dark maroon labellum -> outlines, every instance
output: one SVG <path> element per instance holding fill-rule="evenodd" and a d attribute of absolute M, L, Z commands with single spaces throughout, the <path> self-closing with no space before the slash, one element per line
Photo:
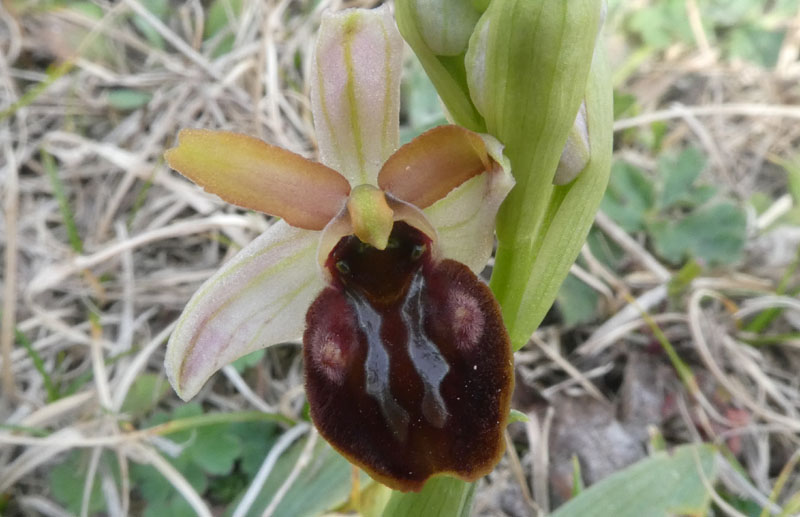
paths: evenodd
<path fill-rule="evenodd" d="M 513 367 L 508 335 L 503 325 L 499 308 L 488 287 L 461 263 L 451 260 L 433 261 L 430 238 L 404 222 L 396 222 L 386 250 L 377 250 L 351 235 L 340 240 L 325 263 L 332 276 L 331 284 L 319 295 L 309 309 L 303 343 L 306 368 L 306 389 L 313 421 L 323 436 L 342 454 L 379 481 L 394 489 L 418 491 L 432 474 L 446 473 L 470 481 L 490 472 L 503 453 L 503 432 L 509 410 Z"/>

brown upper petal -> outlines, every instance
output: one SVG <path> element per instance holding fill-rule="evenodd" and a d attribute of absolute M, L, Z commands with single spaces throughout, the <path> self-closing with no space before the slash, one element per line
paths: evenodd
<path fill-rule="evenodd" d="M 425 208 L 444 197 L 452 190 L 471 178 L 491 168 L 492 160 L 481 137 L 475 133 L 458 126 L 448 125 L 434 128 L 424 133 L 399 149 L 385 162 L 378 176 L 378 184 L 380 188 L 393 195 L 420 208 Z"/>
<path fill-rule="evenodd" d="M 164 156 L 170 166 L 208 191 L 233 204 L 283 218 L 290 225 L 311 230 L 321 230 L 341 209 L 350 191 L 349 182 L 336 171 L 324 165 L 310 161 L 292 152 L 266 143 L 254 137 L 231 132 L 196 129 L 184 129 L 179 134 L 178 146 L 167 151 Z"/>

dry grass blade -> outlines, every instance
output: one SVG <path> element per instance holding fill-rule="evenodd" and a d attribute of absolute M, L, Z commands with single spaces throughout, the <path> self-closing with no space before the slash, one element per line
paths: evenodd
<path fill-rule="evenodd" d="M 64 429 L 53 434 L 51 442 L 46 445 L 28 449 L 17 457 L 13 462 L 8 463 L 0 474 L 0 491 L 6 491 L 15 483 L 20 479 L 65 451 L 73 447 L 73 441 L 79 438 L 79 433 L 72 429 Z"/>
<path fill-rule="evenodd" d="M 781 106 L 762 104 L 738 103 L 704 106 L 684 106 L 671 108 L 616 121 L 614 125 L 614 130 L 619 131 L 633 127 L 673 119 L 681 118 L 687 114 L 694 116 L 716 116 L 720 115 L 727 116 L 771 117 L 800 118 L 800 107 L 791 105 Z"/>
<path fill-rule="evenodd" d="M 233 517 L 242 517 L 247 514 L 275 465 L 278 459 L 292 443 L 309 430 L 308 424 L 301 423 L 282 434 L 270 450 L 252 482 L 239 504 L 233 513 Z"/>
<path fill-rule="evenodd" d="M 11 403 L 16 398 L 16 388 L 14 378 L 14 371 L 11 364 L 11 356 L 16 322 L 17 292 L 17 255 L 18 181 L 18 171 L 16 159 L 10 144 L 10 140 L 4 139 L 5 171 L 5 186 L 4 213 L 6 221 L 6 236 L 4 259 L 4 275 L 2 317 L 2 327 L 0 327 L 0 356 L 3 362 L 1 375 L 3 390 Z"/>
<path fill-rule="evenodd" d="M 143 444 L 135 444 L 132 451 L 158 470 L 164 477 L 186 500 L 191 506 L 198 517 L 212 517 L 212 513 L 202 498 L 192 486 L 177 469 L 154 450 Z"/>
<path fill-rule="evenodd" d="M 581 372 L 561 355 L 557 350 L 555 345 L 548 344 L 535 334 L 531 336 L 531 341 L 543 352 L 572 378 L 587 390 L 586 391 L 599 401 L 603 403 L 609 403 L 609 401 L 591 381 Z"/>
<path fill-rule="evenodd" d="M 185 236 L 204 232 L 222 227 L 231 227 L 252 228 L 253 223 L 246 218 L 234 215 L 218 215 L 202 219 L 177 223 L 173 225 L 144 233 L 109 247 L 92 255 L 76 257 L 68 263 L 57 266 L 43 272 L 32 280 L 29 286 L 30 293 L 35 294 L 51 288 L 69 276 L 81 271 L 106 262 L 112 258 L 126 251 L 150 244 L 155 241 Z"/>
<path fill-rule="evenodd" d="M 695 345 L 704 363 L 713 374 L 718 382 L 726 388 L 736 400 L 747 406 L 753 412 L 768 421 L 783 425 L 787 429 L 796 432 L 800 432 L 800 419 L 791 418 L 766 408 L 751 396 L 744 386 L 723 371 L 713 353 L 711 352 L 704 328 L 701 302 L 707 298 L 722 299 L 718 293 L 707 290 L 699 289 L 691 295 L 689 302 L 689 324 Z"/>
<path fill-rule="evenodd" d="M 542 514 L 546 515 L 550 509 L 550 501 L 548 485 L 549 461 L 549 436 L 555 410 L 550 406 L 545 414 L 543 422 L 539 423 L 539 418 L 533 414 L 529 415 L 530 420 L 525 423 L 527 437 L 532 457 L 532 489 L 534 501 Z"/>
<path fill-rule="evenodd" d="M 274 513 L 278 506 L 294 483 L 301 471 L 311 462 L 319 434 L 316 429 L 312 428 L 309 436 L 298 458 L 289 474 L 274 494 L 272 499 L 262 513 L 262 517 L 271 517 Z"/>

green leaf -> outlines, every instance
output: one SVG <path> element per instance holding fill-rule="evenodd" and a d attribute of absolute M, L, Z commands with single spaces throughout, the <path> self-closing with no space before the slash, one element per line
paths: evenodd
<path fill-rule="evenodd" d="M 577 278 L 569 274 L 562 284 L 557 297 L 558 308 L 563 320 L 563 324 L 567 327 L 571 327 L 580 324 L 589 322 L 595 319 L 597 310 L 598 300 L 598 295 L 593 289 Z"/>
<path fill-rule="evenodd" d="M 130 465 L 130 474 L 134 485 L 138 490 L 142 497 L 148 504 L 148 509 L 152 503 L 154 505 L 161 502 L 165 502 L 175 491 L 171 484 L 165 480 L 158 470 L 149 465 L 134 463 Z"/>
<path fill-rule="evenodd" d="M 147 104 L 152 99 L 152 93 L 123 88 L 109 91 L 107 96 L 109 105 L 118 110 L 123 111 L 131 111 L 139 108 Z"/>
<path fill-rule="evenodd" d="M 244 422 L 231 424 L 231 431 L 240 441 L 242 449 L 240 464 L 241 470 L 251 478 L 255 476 L 262 463 L 264 458 L 270 450 L 276 439 L 276 435 L 278 428 L 275 424 L 267 422 Z"/>
<path fill-rule="evenodd" d="M 208 11 L 204 28 L 204 39 L 207 40 L 214 38 L 223 31 L 227 33 L 217 42 L 217 46 L 213 49 L 212 56 L 217 57 L 228 53 L 232 48 L 234 41 L 235 22 L 240 16 L 242 9 L 242 0 L 215 0 L 211 5 Z"/>
<path fill-rule="evenodd" d="M 690 240 L 690 249 L 695 257 L 701 258 L 713 263 L 732 263 L 739 259 L 745 241 L 746 217 L 743 211 L 733 203 L 726 202 L 700 208 L 682 220 L 677 223 L 677 230 Z"/>
<path fill-rule="evenodd" d="M 704 168 L 706 163 L 705 157 L 697 148 L 689 147 L 676 156 L 663 155 L 659 161 L 659 171 L 663 179 L 663 187 L 660 202 L 661 207 L 666 208 L 680 201 L 686 202 L 691 196 L 692 186 Z"/>
<path fill-rule="evenodd" d="M 43 360 L 39 353 L 33 347 L 30 341 L 24 333 L 15 327 L 14 329 L 15 339 L 26 351 L 34 366 L 37 371 L 42 378 L 44 386 L 47 392 L 47 399 L 49 403 L 60 398 L 59 392 L 46 368 Z"/>
<path fill-rule="evenodd" d="M 84 450 L 74 450 L 69 453 L 66 460 L 52 468 L 49 474 L 49 484 L 53 497 L 64 506 L 73 514 L 79 514 L 81 509 L 86 474 L 88 467 L 89 455 Z M 105 511 L 105 503 L 100 485 L 100 477 L 96 476 L 91 490 L 88 509 L 90 514 Z"/>
<path fill-rule="evenodd" d="M 749 517 L 760 517 L 763 515 L 769 515 L 769 513 L 765 514 L 762 514 L 763 507 L 754 501 L 743 498 L 737 495 L 732 494 L 723 489 L 718 491 L 721 497 L 731 505 L 734 509 L 739 511 L 743 515 Z M 784 513 L 778 515 L 782 517 L 788 517 L 796 514 L 793 512 L 787 512 L 784 505 Z"/>
<path fill-rule="evenodd" d="M 669 298 L 675 300 L 680 298 L 688 291 L 691 286 L 692 281 L 702 273 L 702 266 L 693 260 L 690 260 L 668 281 L 668 294 Z"/>
<path fill-rule="evenodd" d="M 615 242 L 610 239 L 600 230 L 595 227 L 590 232 L 587 238 L 587 243 L 592 253 L 599 261 L 612 270 L 618 270 L 624 260 L 626 260 L 626 254 Z"/>
<path fill-rule="evenodd" d="M 166 501 L 160 501 L 152 504 L 148 502 L 147 508 L 143 517 L 161 517 L 165 516 L 176 517 L 195 517 L 197 514 L 188 502 L 181 495 L 177 495 Z"/>
<path fill-rule="evenodd" d="M 685 202 L 690 206 L 698 206 L 702 205 L 714 197 L 717 193 L 717 188 L 710 185 L 701 185 L 695 187 L 688 192 L 685 198 Z"/>
<path fill-rule="evenodd" d="M 166 47 L 164 39 L 159 33 L 143 16 L 134 13 L 131 19 L 132 23 L 151 45 L 162 50 Z M 169 4 L 168 0 L 142 0 L 141 3 L 145 8 L 162 21 L 166 21 L 167 16 L 169 13 Z"/>
<path fill-rule="evenodd" d="M 183 419 L 200 416 L 204 413 L 201 406 L 198 402 L 191 402 L 177 407 L 172 414 L 172 419 L 168 418 L 162 422 L 156 422 L 159 423 L 165 423 L 166 421 Z M 179 443 L 186 442 L 194 437 L 194 429 L 185 429 L 171 434 L 169 438 Z"/>
<path fill-rule="evenodd" d="M 785 36 L 785 31 L 771 31 L 752 25 L 747 25 L 733 30 L 729 43 L 729 52 L 732 57 L 736 57 L 750 61 L 765 67 L 772 67 L 776 64 L 783 40 Z"/>
<path fill-rule="evenodd" d="M 784 168 L 787 174 L 788 189 L 796 204 L 800 204 L 800 156 L 796 156 L 791 159 L 778 161 L 778 164 Z"/>
<path fill-rule="evenodd" d="M 214 0 L 209 7 L 206 18 L 204 28 L 204 39 L 211 38 L 221 30 L 232 25 L 236 20 L 240 14 L 242 9 L 242 0 Z"/>
<path fill-rule="evenodd" d="M 172 497 L 182 497 L 169 482 L 161 474 L 157 469 L 149 465 L 132 464 L 131 469 L 131 476 L 143 497 L 148 503 L 166 501 Z M 165 456 L 166 460 L 172 464 L 183 476 L 190 485 L 200 494 L 204 493 L 209 482 L 206 474 L 193 463 L 189 454 L 185 450 L 176 458 Z"/>
<path fill-rule="evenodd" d="M 233 501 L 238 495 L 246 491 L 251 480 L 242 471 L 236 470 L 229 474 L 222 476 L 215 476 L 210 479 L 209 487 L 204 495 L 205 498 L 217 504 L 226 505 Z"/>
<path fill-rule="evenodd" d="M 508 420 L 508 424 L 516 422 L 527 422 L 530 420 L 528 415 L 518 410 L 511 408 Z"/>
<path fill-rule="evenodd" d="M 657 48 L 665 48 L 672 42 L 672 38 L 668 31 L 667 24 L 661 9 L 651 7 L 638 10 L 632 15 L 629 22 L 629 26 L 632 31 L 640 35 L 645 44 Z"/>
<path fill-rule="evenodd" d="M 391 489 L 380 483 L 376 482 L 370 482 L 368 486 L 361 490 L 360 497 L 360 503 L 357 509 L 361 517 L 383 517 L 385 508 L 393 492 Z"/>
<path fill-rule="evenodd" d="M 149 465 L 133 464 L 131 468 L 131 475 L 143 498 L 148 502 L 148 511 L 152 502 L 156 509 L 169 505 L 172 498 L 183 498 L 157 469 Z M 202 494 L 208 486 L 208 479 L 206 473 L 193 462 L 191 451 L 194 435 L 193 430 L 187 430 L 169 435 L 169 439 L 185 447 L 176 458 L 165 454 L 165 459 L 170 463 L 185 477 L 187 481 L 198 493 Z M 173 414 L 186 417 L 197 416 L 197 412 L 201 411 L 198 404 L 193 403 L 177 408 Z M 156 413 L 148 421 L 148 425 L 157 425 L 172 420 L 166 413 Z"/>
<path fill-rule="evenodd" d="M 231 363 L 234 368 L 238 373 L 242 374 L 245 370 L 258 364 L 263 358 L 266 352 L 265 348 L 250 353 L 238 359 Z"/>
<path fill-rule="evenodd" d="M 89 1 L 77 1 L 75 2 L 70 2 L 66 4 L 65 9 L 87 17 L 92 19 L 99 20 L 103 18 L 104 14 L 102 7 Z"/>
<path fill-rule="evenodd" d="M 500 242 L 522 248 L 526 240 L 535 239 L 554 189 L 552 181 L 568 136 L 573 127 L 581 102 L 586 99 L 588 120 L 605 118 L 598 111 L 607 107 L 611 117 L 611 85 L 603 85 L 603 108 L 591 106 L 589 100 L 589 71 L 601 69 L 599 59 L 594 59 L 596 34 L 599 24 L 601 5 L 596 1 L 574 0 L 567 2 L 532 2 L 528 0 L 493 0 L 481 18 L 472 36 L 466 58 L 471 95 L 486 121 L 486 130 L 504 144 L 504 154 L 510 159 L 516 184 L 502 205 L 497 218 L 497 234 Z M 597 142 L 591 142 L 592 158 L 605 150 L 596 148 Z M 590 140 L 596 140 L 595 132 L 589 129 Z"/>
<path fill-rule="evenodd" d="M 761 15 L 762 6 L 757 2 L 750 0 L 711 0 L 703 11 L 704 18 L 715 25 L 730 27 L 741 25 L 749 18 Z"/>
<path fill-rule="evenodd" d="M 383 513 L 383 517 L 404 517 L 408 516 L 423 517 L 470 517 L 471 503 L 475 488 L 475 483 L 467 483 L 448 476 L 439 476 L 429 480 L 420 492 L 416 493 L 411 492 L 407 493 L 397 492 L 393 493 Z"/>
<path fill-rule="evenodd" d="M 299 474 L 295 481 L 276 508 L 273 517 L 308 517 L 317 516 L 342 506 L 349 498 L 352 478 L 352 465 L 320 439 L 314 447 L 313 458 Z M 301 440 L 287 450 L 277 461 L 261 491 L 256 498 L 248 515 L 260 515 L 273 498 L 276 492 L 284 482 L 296 463 L 307 441 Z M 232 503 L 225 515 L 230 515 L 239 502 Z M 370 479 L 362 473 L 361 482 L 366 483 Z"/>
<path fill-rule="evenodd" d="M 656 252 L 662 257 L 673 264 L 679 264 L 687 255 L 714 264 L 728 264 L 738 260 L 745 242 L 746 218 L 742 210 L 730 202 L 721 202 L 716 204 L 703 206 L 676 222 L 660 219 L 650 222 L 648 228 Z"/>
<path fill-rule="evenodd" d="M 160 402 L 170 389 L 169 385 L 165 378 L 161 375 L 146 373 L 137 377 L 130 389 L 121 408 L 122 412 L 127 413 L 133 416 L 139 416 L 149 411 Z"/>
<path fill-rule="evenodd" d="M 681 42 L 691 45 L 695 44 L 694 38 L 686 12 L 684 0 L 660 0 L 640 9 L 634 10 L 628 21 L 628 26 L 631 31 L 638 34 L 646 45 L 661 50 L 665 49 L 677 42 Z"/>
<path fill-rule="evenodd" d="M 757 215 L 762 215 L 773 203 L 772 197 L 767 194 L 763 192 L 754 192 L 750 197 L 748 201 L 754 210 Z"/>
<path fill-rule="evenodd" d="M 70 244 L 74 251 L 81 254 L 83 250 L 83 245 L 74 219 L 72 210 L 59 174 L 59 170 L 53 157 L 43 149 L 41 155 L 43 167 L 49 179 L 54 196 L 58 202 Z"/>
<path fill-rule="evenodd" d="M 573 482 L 572 493 L 572 498 L 576 497 L 585 490 L 585 487 L 582 476 L 580 461 L 577 455 L 573 454 L 572 459 L 573 472 L 572 473 Z"/>
<path fill-rule="evenodd" d="M 170 11 L 169 0 L 140 0 L 142 5 L 153 14 L 162 21 L 166 21 L 168 15 Z"/>
<path fill-rule="evenodd" d="M 648 233 L 652 241 L 653 247 L 658 255 L 672 264 L 679 264 L 684 258 L 689 248 L 689 244 L 684 237 L 677 232 L 675 228 L 675 223 L 665 220 L 656 220 L 648 223 L 647 228 Z"/>
<path fill-rule="evenodd" d="M 403 110 L 408 125 L 401 128 L 401 144 L 406 143 L 423 132 L 433 127 L 447 123 L 440 99 L 435 88 L 426 74 L 419 60 L 414 57 L 404 71 L 402 87 L 403 99 Z"/>
<path fill-rule="evenodd" d="M 612 166 L 609 184 L 600 206 L 603 211 L 629 233 L 635 232 L 643 229 L 646 213 L 654 206 L 655 194 L 653 183 L 640 169 L 625 162 L 617 161 Z"/>
<path fill-rule="evenodd" d="M 210 474 L 219 475 L 226 475 L 230 473 L 236 460 L 240 456 L 242 449 L 241 444 L 237 437 L 229 433 L 229 427 L 225 425 L 215 425 L 195 429 L 196 435 L 194 441 L 188 450 L 194 463 Z"/>
<path fill-rule="evenodd" d="M 636 114 L 638 108 L 637 99 L 635 95 L 614 90 L 614 96 L 613 111 L 615 120 Z"/>
<path fill-rule="evenodd" d="M 710 496 L 705 483 L 713 484 L 716 477 L 715 448 L 709 444 L 680 446 L 670 453 L 660 452 L 625 469 L 593 485 L 554 512 L 550 517 L 584 517 L 588 515 L 605 515 L 619 517 L 666 517 L 685 514 L 704 515 L 709 506 Z"/>

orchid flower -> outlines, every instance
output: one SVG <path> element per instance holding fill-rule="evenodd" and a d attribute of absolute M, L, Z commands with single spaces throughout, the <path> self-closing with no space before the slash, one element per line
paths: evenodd
<path fill-rule="evenodd" d="M 214 372 L 231 361 L 261 348 L 303 337 L 305 384 L 312 419 L 324 438 L 338 451 L 377 480 L 395 489 L 417 491 L 433 475 L 445 473 L 471 481 L 489 472 L 501 456 L 513 381 L 510 343 L 497 304 L 488 287 L 476 275 L 487 263 L 493 248 L 495 215 L 514 182 L 498 141 L 453 125 L 434 128 L 398 149 L 399 91 L 403 43 L 387 7 L 370 11 L 355 9 L 325 15 L 319 33 L 311 79 L 312 108 L 322 164 L 243 134 L 197 129 L 181 130 L 177 146 L 164 155 L 171 167 L 228 202 L 282 218 L 215 273 L 190 300 L 167 345 L 166 370 L 174 389 L 185 401 L 194 396 Z"/>

